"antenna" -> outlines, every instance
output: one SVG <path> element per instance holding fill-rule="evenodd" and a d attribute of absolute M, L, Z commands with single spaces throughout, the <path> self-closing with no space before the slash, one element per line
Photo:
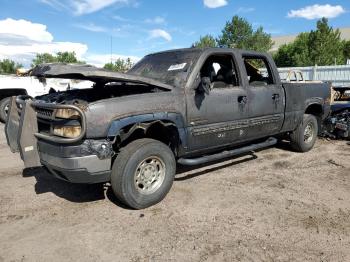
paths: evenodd
<path fill-rule="evenodd" d="M 110 42 L 110 62 L 112 65 L 112 59 L 113 45 L 113 38 L 111 35 Z"/>

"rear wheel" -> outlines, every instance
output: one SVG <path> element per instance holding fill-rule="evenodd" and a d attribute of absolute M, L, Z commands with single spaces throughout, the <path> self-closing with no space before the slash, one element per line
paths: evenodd
<path fill-rule="evenodd" d="M 313 115 L 308 114 L 304 114 L 303 119 L 303 120 L 295 131 L 293 131 L 290 137 L 291 143 L 292 148 L 296 151 L 299 152 L 306 152 L 312 149 L 316 141 L 318 133 L 318 125 L 316 117 Z"/>
<path fill-rule="evenodd" d="M 164 198 L 171 188 L 175 174 L 176 168 L 175 156 L 168 146 L 156 140 L 150 139 L 139 139 L 131 143 L 121 150 L 113 165 L 111 179 L 111 183 L 114 193 L 119 200 L 125 204 L 135 209 L 142 209 L 158 203 Z"/>
<path fill-rule="evenodd" d="M 0 101 L 0 121 L 2 122 L 6 122 L 8 113 L 9 113 L 10 103 L 10 98 L 5 98 Z"/>

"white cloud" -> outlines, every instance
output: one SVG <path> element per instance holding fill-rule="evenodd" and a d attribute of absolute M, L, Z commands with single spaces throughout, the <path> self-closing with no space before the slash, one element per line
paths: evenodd
<path fill-rule="evenodd" d="M 156 38 L 162 38 L 168 41 L 171 41 L 172 39 L 171 35 L 167 32 L 165 30 L 159 29 L 153 29 L 155 30 L 151 30 L 149 33 L 151 39 Z"/>
<path fill-rule="evenodd" d="M 158 17 L 150 18 L 145 20 L 145 23 L 152 24 L 165 24 L 166 22 L 165 18 L 160 16 L 156 16 Z"/>
<path fill-rule="evenodd" d="M 137 3 L 134 2 L 134 0 L 66 0 L 62 2 L 63 1 L 53 0 L 41 0 L 39 1 L 50 6 L 58 10 L 70 10 L 74 13 L 73 14 L 78 16 L 93 13 L 115 4 L 123 5 L 127 5 L 131 4 L 135 7 L 137 7 Z"/>
<path fill-rule="evenodd" d="M 95 23 L 91 23 L 89 24 L 76 24 L 75 26 L 82 29 L 93 32 L 107 32 L 108 30 L 107 28 L 100 26 L 93 24 Z"/>
<path fill-rule="evenodd" d="M 130 20 L 121 16 L 117 15 L 114 15 L 116 16 L 113 16 L 113 20 L 114 19 L 121 22 L 129 22 Z"/>
<path fill-rule="evenodd" d="M 129 0 L 75 0 L 73 1 L 72 2 L 72 6 L 75 8 L 74 12 L 76 15 L 80 15 L 92 13 L 100 10 L 106 7 L 116 3 L 127 4 Z"/>
<path fill-rule="evenodd" d="M 42 3 L 48 5 L 57 10 L 64 9 L 66 9 L 66 6 L 62 3 L 58 1 L 60 0 L 38 0 Z"/>
<path fill-rule="evenodd" d="M 51 33 L 47 31 L 46 25 L 31 22 L 24 20 L 16 20 L 9 18 L 0 21 L 0 59 L 9 58 L 28 66 L 37 53 L 49 53 L 53 54 L 59 52 L 70 51 L 74 51 L 80 60 L 88 50 L 87 45 L 81 43 L 65 42 L 55 42 Z"/>
<path fill-rule="evenodd" d="M 215 8 L 222 7 L 228 4 L 228 1 L 226 0 L 204 0 L 203 2 L 206 7 L 211 8 Z"/>
<path fill-rule="evenodd" d="M 118 58 L 125 59 L 130 58 L 133 63 L 135 63 L 139 61 L 140 59 L 140 57 L 135 56 L 131 56 L 116 54 L 112 54 L 112 57 L 111 56 L 111 54 L 87 54 L 84 58 L 87 63 L 98 67 L 102 67 L 107 63 L 111 62 L 111 58 L 112 58 L 112 63 L 113 62 L 117 60 Z"/>
<path fill-rule="evenodd" d="M 290 18 L 304 18 L 309 20 L 322 18 L 323 17 L 330 18 L 334 18 L 344 13 L 345 13 L 345 9 L 341 6 L 339 5 L 333 6 L 328 4 L 324 5 L 320 5 L 316 4 L 315 5 L 309 6 L 296 10 L 292 10 L 288 13 L 287 17 Z"/>
<path fill-rule="evenodd" d="M 53 36 L 45 29 L 47 29 L 46 25 L 36 23 L 32 23 L 32 22 L 20 19 L 21 20 L 16 20 L 9 18 L 8 18 L 4 20 L 0 20 L 0 34 L 10 34 L 24 37 L 31 40 L 36 41 L 45 41 L 49 42 L 53 40 Z"/>
<path fill-rule="evenodd" d="M 254 12 L 255 10 L 255 8 L 251 7 L 241 7 L 237 9 L 237 13 L 247 13 Z"/>

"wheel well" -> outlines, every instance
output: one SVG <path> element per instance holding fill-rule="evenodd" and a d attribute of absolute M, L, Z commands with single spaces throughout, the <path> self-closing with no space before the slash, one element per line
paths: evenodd
<path fill-rule="evenodd" d="M 1 89 L 0 92 L 0 100 L 1 100 L 8 97 L 22 95 L 27 95 L 27 91 L 24 89 Z"/>
<path fill-rule="evenodd" d="M 312 104 L 308 106 L 305 112 L 305 114 L 309 114 L 314 115 L 318 117 L 322 117 L 321 116 L 323 112 L 323 110 L 322 105 L 318 104 Z"/>
<path fill-rule="evenodd" d="M 323 109 L 322 105 L 318 104 L 312 104 L 308 106 L 305 112 L 305 114 L 310 114 L 315 116 L 317 120 L 318 124 L 318 128 L 320 134 L 322 126 L 322 119 Z"/>
<path fill-rule="evenodd" d="M 149 138 L 157 140 L 164 143 L 171 148 L 175 155 L 177 155 L 178 147 L 180 143 L 180 139 L 178 130 L 174 122 L 168 121 L 163 121 L 158 120 L 158 121 L 147 122 L 143 123 L 138 123 L 127 126 L 121 129 L 116 141 L 114 150 L 119 151 L 119 149 L 125 146 L 131 142 L 143 138 Z"/>

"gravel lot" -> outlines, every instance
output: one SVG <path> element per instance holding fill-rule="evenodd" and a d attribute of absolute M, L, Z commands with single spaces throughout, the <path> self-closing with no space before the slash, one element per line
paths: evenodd
<path fill-rule="evenodd" d="M 276 261 L 350 261 L 350 146 L 344 141 L 333 141 L 319 140 L 313 151 L 303 154 L 290 152 L 287 145 L 267 149 L 254 154 L 215 164 L 190 169 L 180 168 L 172 190 L 163 202 L 146 210 L 134 211 L 120 205 L 115 199 L 109 187 L 101 185 L 74 185 L 54 179 L 42 169 L 24 170 L 18 155 L 11 154 L 5 142 L 2 125 L 0 131 L 0 261 Z"/>

